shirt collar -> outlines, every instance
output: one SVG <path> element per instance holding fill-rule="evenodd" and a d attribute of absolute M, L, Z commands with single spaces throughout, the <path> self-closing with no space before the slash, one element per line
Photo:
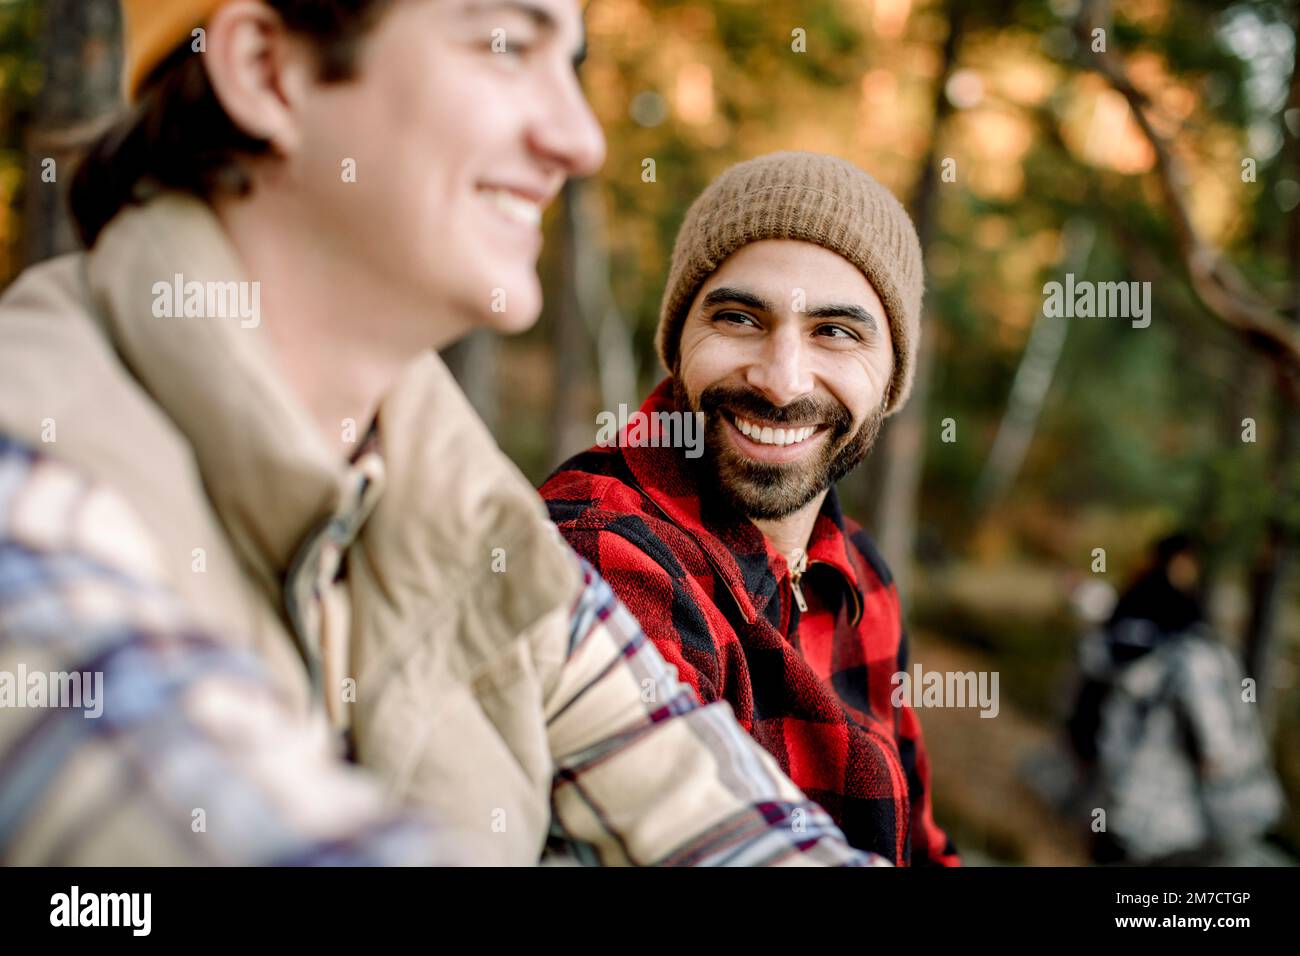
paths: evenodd
<path fill-rule="evenodd" d="M 784 557 L 775 554 L 763 534 L 753 522 L 717 496 L 710 494 L 700 483 L 702 459 L 686 459 L 683 448 L 655 447 L 649 444 L 626 444 L 626 431 L 618 439 L 624 459 L 642 491 L 673 522 L 696 541 L 727 586 L 745 618 L 752 623 L 766 608 L 781 586 L 772 568 L 784 566 Z M 862 605 L 861 587 L 849 551 L 850 545 L 835 487 L 829 489 L 809 540 L 807 560 L 831 567 L 855 595 L 858 610 Z M 653 422 L 655 413 L 676 411 L 671 376 L 660 382 L 639 409 Z"/>

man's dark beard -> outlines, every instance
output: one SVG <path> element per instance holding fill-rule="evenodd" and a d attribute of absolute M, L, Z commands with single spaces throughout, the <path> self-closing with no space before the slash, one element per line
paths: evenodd
<path fill-rule="evenodd" d="M 672 383 L 677 408 L 706 414 L 705 449 L 702 464 L 717 490 L 735 508 L 752 519 L 781 519 L 797 511 L 861 463 L 874 443 L 884 419 L 883 405 L 870 413 L 854 433 L 850 411 L 837 402 L 803 398 L 784 406 L 774 406 L 754 390 L 717 384 L 706 388 L 693 403 L 676 377 Z M 732 416 L 795 425 L 816 423 L 825 427 L 827 434 L 812 458 L 788 463 L 759 462 L 738 452 L 726 432 L 730 426 L 722 414 L 724 410 Z"/>

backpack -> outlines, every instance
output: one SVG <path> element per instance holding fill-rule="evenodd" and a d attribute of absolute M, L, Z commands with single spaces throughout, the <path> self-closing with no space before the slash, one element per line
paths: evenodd
<path fill-rule="evenodd" d="M 1210 848 L 1229 848 L 1256 839 L 1279 818 L 1284 800 L 1268 756 L 1268 748 L 1253 705 L 1242 700 L 1241 670 L 1232 653 L 1199 626 L 1165 639 L 1140 658 L 1109 671 L 1109 688 L 1101 704 L 1097 743 L 1098 783 L 1107 818 L 1107 830 L 1129 859 L 1139 862 Z"/>

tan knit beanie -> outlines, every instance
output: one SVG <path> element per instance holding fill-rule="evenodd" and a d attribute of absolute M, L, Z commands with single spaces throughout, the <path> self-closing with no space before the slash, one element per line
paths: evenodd
<path fill-rule="evenodd" d="M 920 335 L 920 313 L 923 284 L 922 254 L 915 228 L 900 202 L 880 183 L 853 163 L 830 156 L 805 152 L 777 152 L 734 165 L 715 179 L 691 205 L 676 239 L 657 332 L 657 350 L 668 371 L 675 371 L 680 333 L 691 304 L 703 283 L 733 252 L 750 243 L 770 239 L 804 240 L 824 247 L 846 258 L 868 278 L 886 307 L 896 361 L 885 413 L 889 415 L 901 408 L 910 392 Z"/>

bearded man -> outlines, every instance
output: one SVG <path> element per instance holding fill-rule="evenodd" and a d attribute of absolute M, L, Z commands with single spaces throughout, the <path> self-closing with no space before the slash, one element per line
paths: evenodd
<path fill-rule="evenodd" d="M 591 449 L 564 463 L 542 488 L 552 516 L 571 545 L 597 567 L 667 659 L 705 702 L 726 700 L 742 724 L 806 793 L 828 810 L 852 843 L 901 864 L 959 864 L 954 844 L 932 819 L 928 761 L 918 719 L 908 705 L 891 702 L 892 676 L 907 668 L 907 638 L 891 573 L 863 529 L 841 514 L 834 483 L 865 459 L 885 418 L 903 407 L 910 389 L 920 331 L 922 255 L 914 227 L 895 196 L 850 162 L 823 155 L 785 152 L 761 157 L 728 169 L 692 204 L 675 243 L 656 340 L 668 374 L 640 408 L 651 430 Z M 661 439 L 653 425 L 676 411 L 703 416 L 705 453 L 697 458 Z"/>

